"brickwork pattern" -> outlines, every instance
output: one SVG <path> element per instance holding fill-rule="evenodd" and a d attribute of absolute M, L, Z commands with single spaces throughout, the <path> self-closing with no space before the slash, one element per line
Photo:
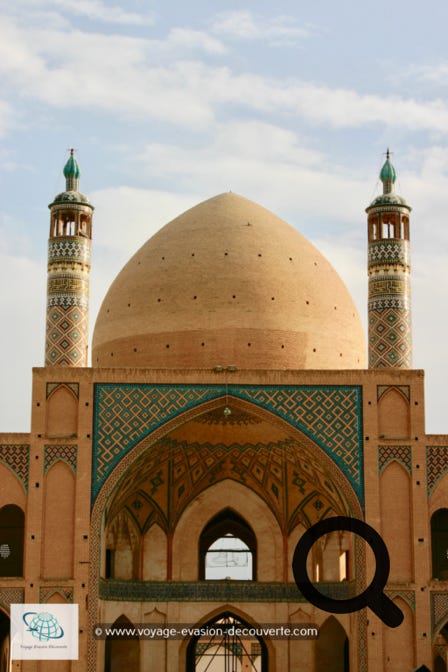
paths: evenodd
<path fill-rule="evenodd" d="M 382 266 L 389 265 L 400 265 L 409 266 L 410 262 L 409 242 L 402 240 L 379 240 L 369 242 L 368 257 L 369 268 L 377 264 Z"/>
<path fill-rule="evenodd" d="M 44 445 L 44 472 L 46 473 L 56 461 L 61 460 L 68 464 L 75 473 L 77 469 L 77 445 Z"/>
<path fill-rule="evenodd" d="M 369 286 L 368 294 L 369 328 L 369 368 L 412 368 L 412 358 L 410 288 L 410 267 L 409 240 L 386 240 L 369 241 L 368 252 Z"/>
<path fill-rule="evenodd" d="M 54 594 L 58 594 L 62 597 L 69 603 L 73 603 L 74 595 L 74 589 L 71 587 L 46 586 L 39 589 L 39 603 L 46 603 Z"/>
<path fill-rule="evenodd" d="M 390 462 L 395 461 L 399 462 L 411 475 L 412 469 L 412 455 L 410 446 L 379 446 L 378 457 L 378 469 L 380 473 Z"/>
<path fill-rule="evenodd" d="M 28 490 L 29 470 L 29 459 L 30 445 L 22 444 L 17 445 L 13 444 L 0 444 L 0 461 L 10 468 L 15 473 L 22 483 L 26 491 Z"/>
<path fill-rule="evenodd" d="M 443 627 L 448 619 L 448 592 L 431 592 L 431 609 L 432 631 L 432 635 L 435 636 L 438 631 Z"/>
<path fill-rule="evenodd" d="M 0 591 L 0 605 L 2 606 L 9 612 L 11 604 L 24 603 L 24 588 L 2 588 Z"/>
<path fill-rule="evenodd" d="M 439 480 L 448 472 L 448 446 L 427 446 L 426 451 L 427 488 L 428 496 L 432 493 Z"/>
<path fill-rule="evenodd" d="M 48 247 L 48 258 L 49 262 L 58 261 L 66 261 L 68 257 L 73 262 L 85 264 L 90 264 L 90 245 L 86 245 L 86 241 L 84 238 L 66 237 L 59 237 L 56 239 L 49 240 Z"/>
<path fill-rule="evenodd" d="M 60 237 L 49 240 L 48 258 L 46 345 L 45 366 L 87 366 L 88 319 L 90 257 L 90 239 L 78 237 Z"/>

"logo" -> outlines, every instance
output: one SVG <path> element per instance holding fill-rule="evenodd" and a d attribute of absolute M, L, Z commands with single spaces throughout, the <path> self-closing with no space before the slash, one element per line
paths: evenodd
<path fill-rule="evenodd" d="M 26 612 L 22 618 L 32 636 L 40 641 L 47 642 L 53 639 L 59 639 L 64 636 L 64 632 L 57 619 L 53 614 L 46 612 L 41 613 L 37 612 Z"/>
<path fill-rule="evenodd" d="M 78 660 L 78 637 L 79 627 L 78 604 L 55 604 L 11 604 L 11 624 L 10 635 L 12 660 Z"/>

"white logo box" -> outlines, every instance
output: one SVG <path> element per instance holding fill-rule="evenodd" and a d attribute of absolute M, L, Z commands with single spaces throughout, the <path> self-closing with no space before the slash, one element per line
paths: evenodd
<path fill-rule="evenodd" d="M 77 604 L 11 604 L 11 625 L 10 629 L 11 645 L 11 659 L 16 660 L 78 660 L 78 637 L 79 625 Z"/>

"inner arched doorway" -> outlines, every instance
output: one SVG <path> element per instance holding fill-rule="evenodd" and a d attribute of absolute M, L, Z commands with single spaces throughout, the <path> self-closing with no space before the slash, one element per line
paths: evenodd
<path fill-rule="evenodd" d="M 319 636 L 316 641 L 316 664 L 315 668 L 316 672 L 349 672 L 349 644 L 347 636 L 344 629 L 334 616 L 330 616 L 322 625 L 319 632 Z"/>
<path fill-rule="evenodd" d="M 187 647 L 186 666 L 186 672 L 268 672 L 268 654 L 266 645 L 261 636 L 258 635 L 256 626 L 252 626 L 243 619 L 230 612 L 224 612 L 206 623 L 197 627 L 198 634 L 192 637 Z"/>

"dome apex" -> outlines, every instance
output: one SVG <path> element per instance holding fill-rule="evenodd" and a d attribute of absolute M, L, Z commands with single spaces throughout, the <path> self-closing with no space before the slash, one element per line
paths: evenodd
<path fill-rule="evenodd" d="M 94 331 L 92 365 L 105 367 L 204 368 L 233 364 L 240 368 L 271 369 L 315 369 L 363 368 L 365 363 L 364 336 L 357 311 L 347 290 L 331 265 L 299 232 L 259 205 L 231 192 L 222 194 L 197 205 L 170 222 L 144 244 L 125 266 L 112 284 L 103 302 Z"/>
<path fill-rule="evenodd" d="M 74 156 L 74 149 L 71 149 L 69 158 L 66 163 L 63 170 L 64 177 L 67 179 L 71 177 L 73 178 L 79 179 L 80 175 L 80 170 L 79 165 Z"/>
<path fill-rule="evenodd" d="M 393 165 L 390 160 L 390 154 L 389 149 L 387 149 L 386 156 L 386 160 L 381 170 L 380 174 L 380 178 L 383 184 L 390 183 L 394 184 L 397 178 L 396 171 Z"/>

